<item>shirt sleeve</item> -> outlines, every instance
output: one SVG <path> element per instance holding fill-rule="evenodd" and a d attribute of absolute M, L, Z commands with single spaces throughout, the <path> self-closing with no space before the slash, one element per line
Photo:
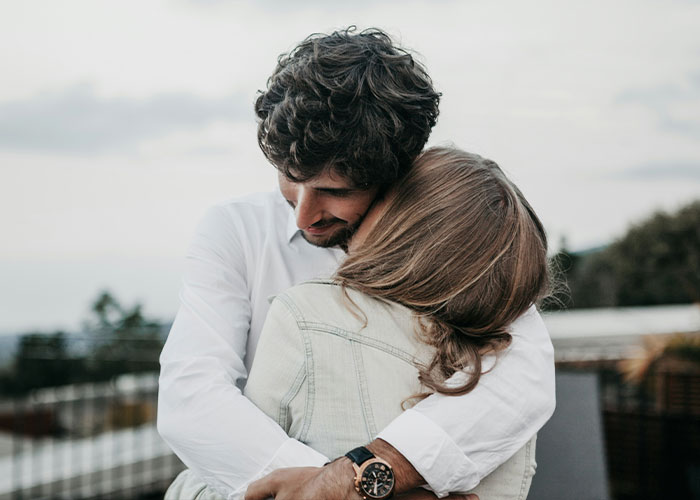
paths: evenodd
<path fill-rule="evenodd" d="M 555 405 L 554 365 L 553 348 L 542 318 L 534 306 L 512 324 L 510 332 L 513 338 L 511 345 L 494 359 L 490 359 L 492 368 L 482 376 L 474 390 L 462 396 L 449 396 L 433 394 L 402 414 L 377 436 L 390 443 L 416 468 L 431 489 L 441 498 L 452 492 L 465 492 L 474 488 L 482 479 L 507 460 L 537 432 L 553 414 Z"/>
<path fill-rule="evenodd" d="M 223 208 L 215 207 L 207 213 L 198 227 L 186 259 L 180 307 L 160 358 L 161 366 L 158 418 L 158 431 L 183 462 L 206 482 L 226 497 L 239 497 L 250 482 L 277 468 L 293 466 L 319 466 L 327 461 L 326 457 L 300 442 L 289 438 L 276 422 L 269 418 L 243 395 L 237 385 L 247 377 L 244 359 L 251 314 L 243 246 L 239 242 L 242 230 Z"/>

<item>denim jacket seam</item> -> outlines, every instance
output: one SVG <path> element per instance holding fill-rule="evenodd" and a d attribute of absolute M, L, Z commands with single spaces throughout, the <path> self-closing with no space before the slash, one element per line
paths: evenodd
<path fill-rule="evenodd" d="M 291 403 L 298 395 L 303 385 L 306 378 L 306 372 L 305 363 L 300 366 L 300 367 L 288 391 L 280 401 L 280 404 L 278 410 L 278 424 L 284 429 L 288 429 L 287 425 L 289 417 L 289 410 Z"/>
<path fill-rule="evenodd" d="M 299 435 L 298 440 L 303 442 L 307 440 L 311 424 L 315 401 L 315 383 L 314 368 L 313 351 L 311 343 L 311 339 L 305 326 L 306 322 L 300 310 L 287 294 L 284 293 L 277 296 L 277 299 L 284 303 L 294 318 L 304 347 L 304 363 L 303 368 L 305 372 L 307 398 L 306 398 L 301 430 Z"/>
<path fill-rule="evenodd" d="M 415 363 L 416 359 L 413 355 L 392 345 L 370 337 L 365 336 L 358 332 L 333 326 L 326 323 L 307 320 L 302 312 L 297 306 L 292 298 L 286 293 L 282 293 L 275 297 L 280 300 L 285 304 L 297 323 L 300 332 L 307 330 L 311 330 L 324 333 L 328 333 L 381 350 L 394 356 L 400 358 L 409 363 Z M 321 279 L 317 279 L 304 282 L 311 284 L 320 284 L 332 286 L 337 286 L 333 281 Z"/>
<path fill-rule="evenodd" d="M 357 332 L 341 328 L 331 326 L 325 323 L 319 322 L 304 321 L 299 327 L 304 330 L 313 331 L 321 333 L 326 333 L 340 337 L 350 341 L 358 343 L 384 352 L 409 363 L 413 364 L 416 360 L 415 356 L 403 350 L 382 341 L 365 336 Z"/>
<path fill-rule="evenodd" d="M 302 442 L 308 440 L 312 422 L 312 417 L 314 410 L 316 390 L 314 375 L 313 342 L 312 333 L 330 334 L 345 339 L 351 343 L 353 356 L 360 389 L 360 400 L 364 419 L 369 439 L 373 439 L 377 432 L 376 425 L 370 403 L 365 375 L 357 363 L 363 364 L 361 349 L 363 346 L 379 350 L 414 366 L 417 360 L 415 356 L 397 347 L 354 331 L 330 325 L 326 323 L 307 320 L 292 298 L 286 292 L 276 296 L 288 309 L 295 321 L 304 346 L 304 353 L 305 359 L 303 368 L 305 372 L 307 398 L 305 404 L 303 419 L 298 439 Z"/>
<path fill-rule="evenodd" d="M 526 466 L 523 475 L 518 500 L 524 500 L 526 497 L 528 479 L 531 474 L 531 451 L 532 437 L 526 444 Z"/>
<path fill-rule="evenodd" d="M 372 409 L 367 382 L 366 372 L 364 368 L 364 362 L 362 350 L 362 344 L 351 341 L 350 343 L 352 352 L 352 356 L 359 394 L 365 427 L 367 431 L 368 440 L 372 440 L 377 434 L 376 425 Z"/>

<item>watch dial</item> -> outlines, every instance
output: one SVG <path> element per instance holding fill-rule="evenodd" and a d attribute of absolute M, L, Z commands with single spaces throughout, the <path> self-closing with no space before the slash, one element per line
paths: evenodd
<path fill-rule="evenodd" d="M 393 488 L 394 480 L 393 471 L 387 465 L 380 463 L 372 463 L 367 466 L 364 471 L 361 480 L 361 487 L 366 496 L 373 498 L 383 498 L 389 494 Z"/>

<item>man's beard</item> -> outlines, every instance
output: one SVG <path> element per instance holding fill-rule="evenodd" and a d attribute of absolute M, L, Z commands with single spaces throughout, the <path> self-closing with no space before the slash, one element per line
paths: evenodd
<path fill-rule="evenodd" d="M 326 248 L 333 247 L 338 247 L 347 252 L 349 242 L 352 237 L 361 223 L 363 218 L 361 218 L 352 225 L 347 224 L 329 235 L 321 237 L 315 238 L 311 235 L 307 235 L 302 229 L 301 233 L 303 238 L 309 243 L 315 246 Z"/>

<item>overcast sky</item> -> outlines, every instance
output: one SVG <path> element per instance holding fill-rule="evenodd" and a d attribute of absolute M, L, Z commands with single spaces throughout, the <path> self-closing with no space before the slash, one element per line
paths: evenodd
<path fill-rule="evenodd" d="M 416 51 L 443 95 L 440 118 L 429 143 L 449 142 L 497 161 L 517 182 L 544 221 L 555 247 L 564 236 L 573 250 L 608 243 L 657 209 L 673 210 L 700 195 L 700 2 L 687 0 L 651 1 L 388 1 L 384 2 L 171 0 L 167 1 L 0 1 L 0 265 L 0 332 L 77 325 L 100 288 L 111 288 L 125 303 L 144 302 L 147 312 L 168 320 L 176 311 L 181 260 L 195 224 L 209 203 L 243 193 L 275 188 L 275 174 L 257 148 L 252 102 L 274 67 L 277 56 L 312 32 L 326 32 L 352 24 L 385 28 L 398 42 Z"/>

